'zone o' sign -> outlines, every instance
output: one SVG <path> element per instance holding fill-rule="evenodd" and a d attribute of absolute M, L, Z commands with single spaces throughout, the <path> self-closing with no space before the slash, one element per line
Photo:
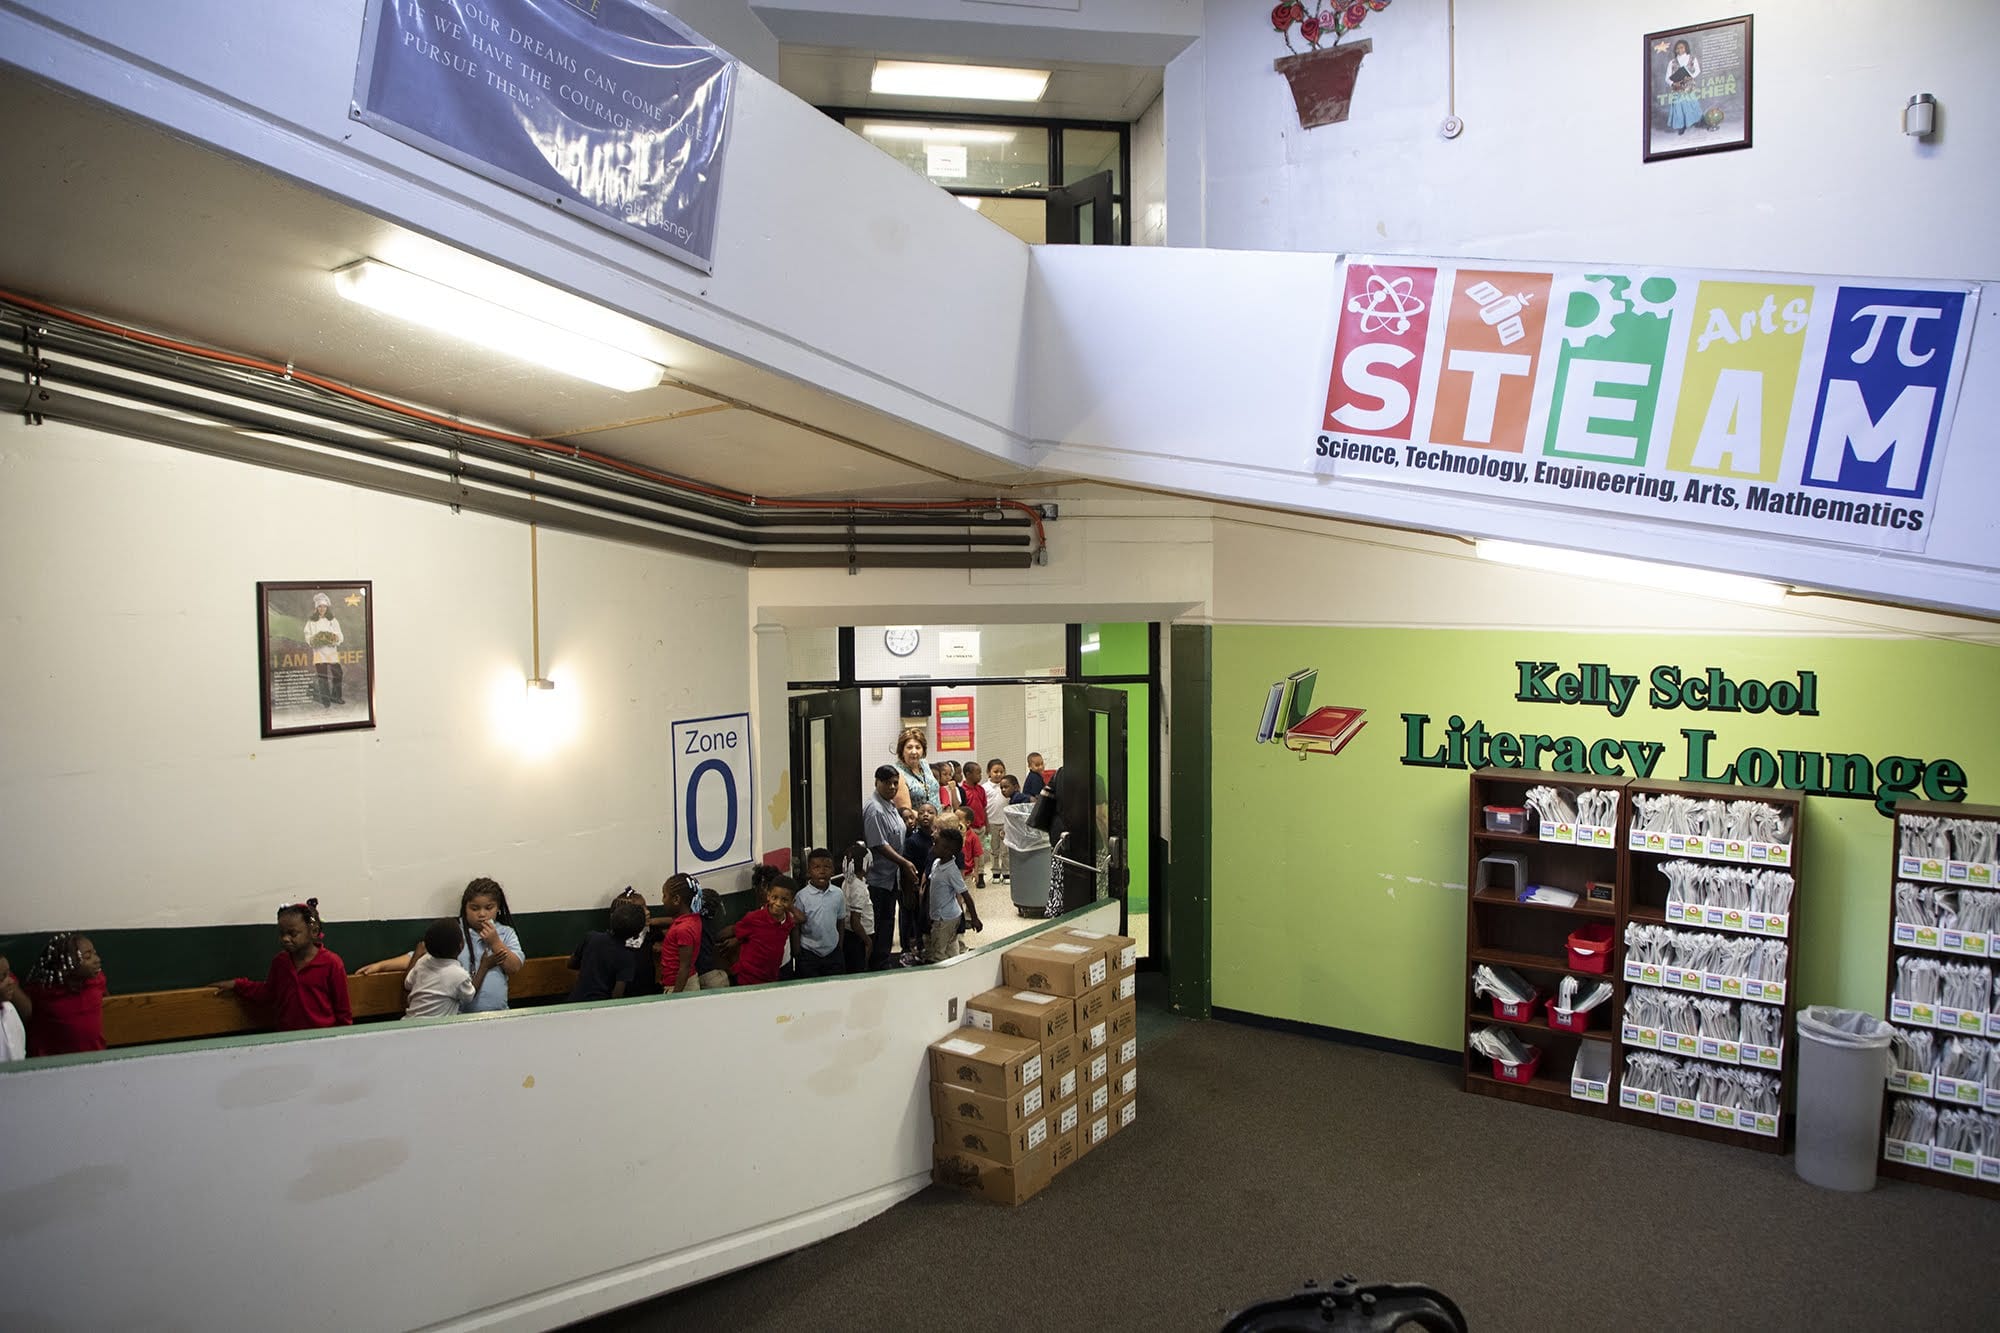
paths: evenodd
<path fill-rule="evenodd" d="M 674 774 L 676 841 L 675 872 L 699 873 L 744 864 L 752 860 L 752 830 L 754 805 L 749 718 L 747 712 L 672 723 L 671 734 Z"/>

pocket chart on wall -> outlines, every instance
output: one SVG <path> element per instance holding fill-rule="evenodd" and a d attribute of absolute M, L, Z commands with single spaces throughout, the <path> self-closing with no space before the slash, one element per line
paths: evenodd
<path fill-rule="evenodd" d="M 1527 503 L 1622 513 L 1878 549 L 1924 550 L 1974 323 L 1978 285 L 1609 266 L 1538 266 L 1446 260 L 1354 257 L 1345 261 L 1327 395 L 1309 466 L 1336 479 L 1434 487 Z"/>

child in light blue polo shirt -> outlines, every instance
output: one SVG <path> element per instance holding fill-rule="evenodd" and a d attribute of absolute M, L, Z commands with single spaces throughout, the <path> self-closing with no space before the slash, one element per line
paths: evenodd
<path fill-rule="evenodd" d="M 842 930 L 848 913 L 843 889 L 831 883 L 836 866 L 832 853 L 825 848 L 814 848 L 806 857 L 807 883 L 795 895 L 795 906 L 802 918 L 795 936 L 796 975 L 802 978 L 840 974 L 845 970 L 842 946 Z"/>
<path fill-rule="evenodd" d="M 957 860 L 962 844 L 962 835 L 956 827 L 946 827 L 937 834 L 934 848 L 936 859 L 929 873 L 929 928 L 925 961 L 937 962 L 965 951 L 958 932 L 960 918 L 966 913 L 963 901 L 968 894 Z"/>

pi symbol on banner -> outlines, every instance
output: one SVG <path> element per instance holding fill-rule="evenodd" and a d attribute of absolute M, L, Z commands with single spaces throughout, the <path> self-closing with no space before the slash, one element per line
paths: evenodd
<path fill-rule="evenodd" d="M 674 871 L 698 873 L 747 864 L 752 858 L 752 832 L 755 791 L 753 784 L 749 719 L 747 712 L 673 723 L 671 728 L 676 836 Z"/>
<path fill-rule="evenodd" d="M 1359 331 L 1365 334 L 1384 331 L 1401 336 L 1409 331 L 1414 318 L 1425 311 L 1427 302 L 1413 290 L 1413 280 L 1408 274 L 1387 279 L 1378 273 L 1368 275 L 1364 290 L 1349 299 L 1347 310 L 1360 316 Z"/>

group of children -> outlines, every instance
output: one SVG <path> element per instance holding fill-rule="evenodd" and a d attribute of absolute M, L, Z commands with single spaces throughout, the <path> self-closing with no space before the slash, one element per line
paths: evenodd
<path fill-rule="evenodd" d="M 982 783 L 971 764 L 935 763 L 940 801 L 896 806 L 900 778 L 890 765 L 877 770 L 875 799 L 863 816 L 867 837 L 846 850 L 843 866 L 823 847 L 807 854 L 804 885 L 764 864 L 751 874 L 755 905 L 733 924 L 723 925 L 720 899 L 688 875 L 674 875 L 662 887 L 664 915 L 651 916 L 644 895 L 629 886 L 613 899 L 606 930 L 591 932 L 569 959 L 578 976 L 568 999 L 580 1001 L 764 983 L 940 960 L 963 951 L 962 932 L 984 930 L 968 884 L 1009 878 L 1001 811 L 1006 804 L 1031 801 L 1045 779 L 1040 755 L 1029 755 L 1029 778 L 1018 782 L 998 759 L 988 761 Z M 432 921 L 409 953 L 368 964 L 360 975 L 402 971 L 406 1018 L 507 1009 L 509 980 L 526 961 L 503 887 L 483 876 L 465 885 L 457 916 Z M 24 980 L 0 956 L 0 1061 L 105 1049 L 102 1009 L 109 983 L 90 936 L 71 932 L 53 936 Z M 280 1031 L 352 1024 L 345 963 L 326 944 L 316 898 L 277 909 L 278 950 L 263 981 L 240 977 L 214 984 L 214 991 L 250 1002 Z"/>

